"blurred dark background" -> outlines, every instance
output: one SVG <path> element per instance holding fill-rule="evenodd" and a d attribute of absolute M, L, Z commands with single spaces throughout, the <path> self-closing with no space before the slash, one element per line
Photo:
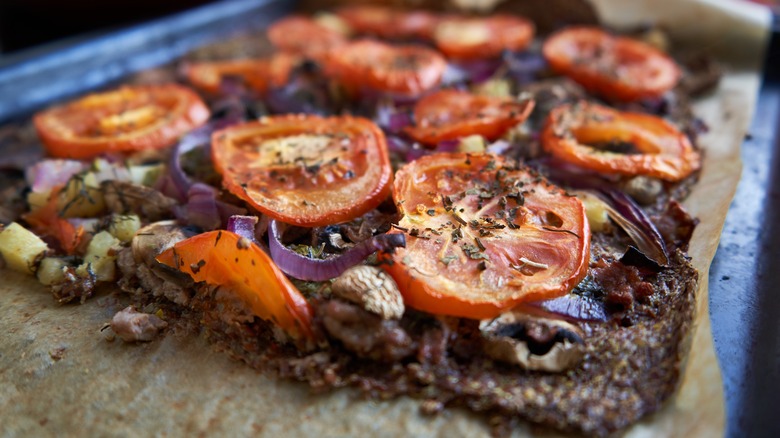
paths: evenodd
<path fill-rule="evenodd" d="M 102 1 L 88 0 L 0 0 L 0 55 L 6 55 L 44 43 L 112 29 L 134 24 L 153 18 L 163 16 L 208 3 L 212 3 L 218 0 L 106 0 Z"/>

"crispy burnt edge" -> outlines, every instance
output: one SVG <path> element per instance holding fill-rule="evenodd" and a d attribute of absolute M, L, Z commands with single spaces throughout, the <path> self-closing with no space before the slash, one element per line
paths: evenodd
<path fill-rule="evenodd" d="M 492 360 L 484 354 L 484 340 L 479 330 L 479 321 L 437 317 L 409 310 L 400 321 L 386 321 L 355 306 L 323 294 L 310 297 L 315 311 L 315 329 L 324 334 L 323 320 L 333 315 L 328 306 L 336 305 L 359 325 L 367 338 L 377 338 L 381 344 L 368 346 L 368 354 L 357 354 L 355 348 L 329 336 L 327 345 L 310 352 L 300 351 L 290 344 L 279 342 L 272 324 L 252 316 L 222 289 L 202 284 L 189 288 L 191 298 L 187 305 L 176 305 L 163 296 L 154 297 L 138 287 L 136 269 L 125 270 L 124 285 L 140 303 L 163 308 L 175 330 L 203 330 L 214 347 L 254 368 L 277 377 L 305 382 L 318 392 L 349 386 L 358 388 L 369 398 L 387 399 L 405 395 L 424 400 L 420 406 L 424 413 L 435 413 L 445 407 L 460 406 L 486 414 L 495 435 L 506 434 L 520 419 L 557 430 L 595 435 L 606 435 L 626 427 L 644 416 L 657 410 L 676 388 L 695 310 L 698 276 L 681 249 L 672 254 L 670 267 L 651 275 L 607 257 L 598 259 L 580 294 L 593 297 L 606 292 L 601 286 L 633 275 L 633 280 L 622 283 L 631 289 L 635 299 L 631 304 L 611 303 L 611 319 L 606 322 L 572 322 L 582 331 L 586 350 L 582 363 L 571 370 L 560 373 L 544 373 L 528 371 Z M 607 245 L 602 238 L 594 245 Z"/>

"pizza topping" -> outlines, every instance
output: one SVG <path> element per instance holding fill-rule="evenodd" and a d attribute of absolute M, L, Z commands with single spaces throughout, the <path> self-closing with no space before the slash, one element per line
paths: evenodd
<path fill-rule="evenodd" d="M 505 50 L 512 51 L 519 51 L 525 49 L 533 39 L 534 33 L 534 25 L 529 21 L 521 17 L 505 15 L 493 15 L 489 17 L 470 18 L 462 17 L 449 17 L 441 19 L 434 30 L 434 40 L 437 47 L 447 56 L 456 59 L 482 59 L 499 57 Z"/>
<path fill-rule="evenodd" d="M 652 223 L 656 224 L 658 230 L 668 248 L 673 249 L 679 248 L 686 250 L 695 229 L 699 222 L 698 218 L 693 218 L 678 201 L 672 200 L 667 206 L 665 211 L 658 215 L 652 217 Z"/>
<path fill-rule="evenodd" d="M 322 281 L 338 277 L 348 269 L 363 262 L 367 256 L 377 251 L 393 252 L 395 248 L 404 246 L 406 241 L 403 235 L 393 234 L 383 234 L 374 236 L 359 243 L 340 255 L 324 259 L 317 259 L 300 254 L 286 247 L 282 242 L 282 232 L 279 225 L 276 221 L 271 221 L 269 228 L 269 246 L 271 257 L 283 272 L 295 278 L 313 281 Z"/>
<path fill-rule="evenodd" d="M 314 58 L 319 59 L 335 48 L 341 48 L 346 42 L 345 36 L 339 32 L 320 24 L 311 18 L 293 15 L 276 21 L 268 28 L 268 37 L 272 44 L 282 51 L 297 55 L 303 55 Z"/>
<path fill-rule="evenodd" d="M 268 216 L 286 223 L 309 227 L 344 222 L 360 216 L 380 204 L 389 194 L 392 174 L 384 136 L 380 129 L 368 120 L 349 116 L 326 118 L 315 116 L 291 115 L 264 118 L 259 121 L 233 126 L 213 134 L 212 155 L 215 167 L 223 176 L 223 185 L 231 192 Z"/>
<path fill-rule="evenodd" d="M 157 315 L 138 312 L 133 306 L 129 306 L 114 315 L 110 324 L 111 328 L 116 335 L 126 342 L 148 342 L 154 340 L 162 329 L 166 328 L 168 324 L 164 320 L 160 319 Z"/>
<path fill-rule="evenodd" d="M 177 200 L 166 196 L 153 188 L 126 182 L 113 180 L 101 183 L 100 188 L 107 212 L 120 214 L 133 213 L 148 221 L 158 221 L 173 216 L 174 210 L 178 204 Z"/>
<path fill-rule="evenodd" d="M 48 246 L 39 236 L 23 227 L 14 221 L 6 227 L 0 227 L 0 260 L 4 261 L 3 265 L 19 272 L 34 274 L 40 262 L 49 250 Z"/>
<path fill-rule="evenodd" d="M 417 96 L 439 85 L 446 67 L 446 60 L 437 52 L 422 46 L 410 45 L 395 46 L 372 40 L 359 40 L 350 43 L 329 54 L 325 64 L 327 72 L 354 93 L 360 92 L 362 88 L 404 96 Z"/>
<path fill-rule="evenodd" d="M 423 157 L 398 171 L 392 195 L 403 215 L 395 232 L 407 234 L 407 247 L 396 251 L 384 268 L 395 278 L 407 306 L 434 314 L 481 318 L 493 317 L 519 303 L 565 295 L 583 278 L 587 270 L 590 234 L 584 208 L 580 201 L 548 183 L 529 169 L 518 167 L 498 156 L 442 153 Z"/>
<path fill-rule="evenodd" d="M 402 297 L 395 282 L 386 272 L 379 268 L 366 265 L 357 265 L 345 271 L 332 283 L 332 293 L 336 296 L 359 305 L 368 311 L 376 314 L 385 319 L 400 319 L 403 315 L 405 309 Z"/>
<path fill-rule="evenodd" d="M 239 242 L 242 237 L 228 231 L 221 230 L 204 233 L 179 242 L 159 255 L 157 261 L 187 274 L 195 281 L 223 287 L 240 297 L 257 317 L 272 321 L 294 339 L 312 338 L 311 320 L 312 314 L 308 303 L 298 290 L 276 266 L 260 247 L 254 244 L 239 248 Z"/>
<path fill-rule="evenodd" d="M 563 296 L 549 300 L 532 303 L 528 303 L 527 306 L 532 306 L 542 310 L 544 312 L 564 318 L 568 320 L 585 321 L 599 321 L 603 322 L 609 319 L 607 312 L 602 302 L 592 297 L 584 296 L 573 292 Z"/>
<path fill-rule="evenodd" d="M 606 305 L 615 310 L 623 310 L 631 308 L 637 302 L 648 302 L 655 291 L 650 282 L 646 281 L 639 268 L 616 261 L 601 258 L 594 263 L 592 269 L 593 275 L 599 288 L 604 291 L 604 301 Z"/>
<path fill-rule="evenodd" d="M 233 215 L 228 219 L 226 229 L 229 231 L 237 234 L 250 242 L 257 243 L 256 229 L 260 219 L 256 216 Z M 242 246 L 246 246 L 246 242 L 239 241 L 242 242 Z"/>
<path fill-rule="evenodd" d="M 369 312 L 354 304 L 337 299 L 332 299 L 318 305 L 317 314 L 321 317 L 324 328 L 331 337 L 341 342 L 345 349 L 353 352 L 360 357 L 364 357 L 391 364 L 395 364 L 401 360 L 413 354 L 415 345 L 413 340 L 405 330 L 400 326 L 399 321 L 383 318 L 373 313 Z"/>
<path fill-rule="evenodd" d="M 185 67 L 184 71 L 188 81 L 198 88 L 213 94 L 218 94 L 222 88 L 223 81 L 229 78 L 237 79 L 248 88 L 258 93 L 264 93 L 271 87 L 280 87 L 287 83 L 292 70 L 299 61 L 298 57 L 282 52 L 265 59 L 244 59 L 224 61 L 203 62 L 190 64 Z"/>
<path fill-rule="evenodd" d="M 48 153 L 53 156 L 67 158 L 87 158 L 110 152 L 132 152 L 171 146 L 180 136 L 204 123 L 209 117 L 209 110 L 197 95 L 189 89 L 178 85 L 168 84 L 163 85 L 125 86 L 116 90 L 91 95 L 61 106 L 54 107 L 36 114 L 34 118 L 35 127 Z"/>
<path fill-rule="evenodd" d="M 242 112 L 232 107 L 227 114 L 208 123 L 186 134 L 176 143 L 167 160 L 166 173 L 154 184 L 162 193 L 183 203 L 188 200 L 188 193 L 195 182 L 184 170 L 182 159 L 184 154 L 196 154 L 200 152 L 203 159 L 208 160 L 208 154 L 201 152 L 208 149 L 214 132 L 239 123 L 244 120 Z M 211 168 L 210 162 L 207 168 Z"/>
<path fill-rule="evenodd" d="M 621 188 L 624 192 L 642 205 L 651 205 L 656 202 L 658 198 L 663 192 L 663 183 L 658 179 L 641 175 L 628 179 L 621 184 Z"/>
<path fill-rule="evenodd" d="M 435 145 L 440 142 L 479 134 L 489 140 L 495 140 L 511 128 L 526 119 L 534 107 L 533 101 L 475 95 L 464 91 L 450 90 L 442 90 L 428 95 L 419 100 L 414 108 L 415 125 L 404 128 L 405 132 L 418 141 L 430 145 Z"/>
<path fill-rule="evenodd" d="M 543 47 L 543 54 L 553 69 L 572 78 L 590 91 L 615 101 L 634 101 L 645 98 L 657 97 L 674 88 L 681 76 L 680 69 L 670 57 L 650 45 L 629 38 L 613 36 L 598 28 L 582 27 L 575 27 L 560 31 L 547 39 Z"/>
<path fill-rule="evenodd" d="M 432 38 L 438 19 L 434 14 L 424 11 L 409 11 L 373 5 L 351 5 L 341 8 L 337 12 L 339 17 L 346 21 L 353 30 L 361 34 L 373 35 L 384 39 L 413 39 L 417 38 L 428 40 Z"/>
<path fill-rule="evenodd" d="M 338 87 L 334 87 L 329 78 L 324 75 L 319 64 L 308 62 L 303 62 L 292 71 L 288 81 L 284 86 L 271 88 L 264 97 L 263 104 L 274 114 L 299 113 L 325 115 L 339 113 L 342 97 L 339 93 Z"/>
<path fill-rule="evenodd" d="M 693 147 L 688 137 L 668 122 L 658 117 L 647 114 L 618 111 L 605 106 L 582 101 L 577 103 L 561 106 L 550 112 L 541 135 L 544 149 L 556 158 L 583 168 L 606 173 L 633 176 L 642 175 L 670 181 L 680 181 L 700 168 L 701 157 Z"/>
<path fill-rule="evenodd" d="M 585 351 L 584 335 L 580 329 L 573 325 L 560 320 L 537 317 L 518 312 L 507 312 L 492 320 L 485 320 L 480 323 L 480 330 L 485 340 L 485 351 L 490 357 L 503 362 L 518 365 L 522 368 L 528 370 L 551 372 L 560 372 L 573 368 L 583 359 Z"/>
<path fill-rule="evenodd" d="M 30 188 L 33 192 L 40 193 L 48 193 L 57 187 L 61 187 L 68 183 L 73 176 L 87 170 L 89 167 L 88 163 L 79 160 L 57 159 L 44 159 L 25 169 L 25 177 Z"/>
<path fill-rule="evenodd" d="M 188 238 L 193 236 L 193 232 L 189 232 L 172 220 L 166 220 L 152 223 L 141 228 L 137 232 L 133 237 L 131 241 L 131 248 L 133 257 L 136 262 L 143 263 L 148 266 L 154 266 L 158 265 L 156 257 L 176 244 Z"/>

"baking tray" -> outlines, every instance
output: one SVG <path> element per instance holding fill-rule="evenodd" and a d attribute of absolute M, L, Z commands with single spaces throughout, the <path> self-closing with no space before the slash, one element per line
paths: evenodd
<path fill-rule="evenodd" d="M 272 21 L 290 11 L 296 2 L 277 0 L 232 0 L 211 4 L 151 21 L 119 31 L 92 37 L 85 40 L 77 39 L 48 45 L 0 59 L 0 123 L 23 117 L 53 102 L 68 98 L 111 83 L 132 73 L 164 64 L 180 57 L 192 49 L 237 33 L 265 28 Z"/>
<path fill-rule="evenodd" d="M 715 343 L 722 371 L 727 403 L 727 436 L 780 436 L 780 424 L 775 417 L 776 409 L 774 402 L 780 392 L 780 302 L 773 299 L 775 272 L 780 272 L 780 169 L 778 126 L 780 122 L 780 41 L 775 33 L 766 63 L 765 79 L 753 124 L 742 151 L 744 166 L 743 176 L 727 219 L 720 246 L 710 271 L 710 309 Z M 230 35 L 238 30 L 259 29 L 291 10 L 295 3 L 276 0 L 238 0 L 209 5 L 126 29 L 122 31 L 64 45 L 60 43 L 0 61 L 0 122 L 21 118 L 46 105 L 114 82 L 133 72 L 166 63 L 197 47 Z"/>
<path fill-rule="evenodd" d="M 727 217 L 719 248 L 711 266 L 710 277 L 710 313 L 717 356 L 721 367 L 727 406 L 727 437 L 780 437 L 777 402 L 780 391 L 780 301 L 777 297 L 777 280 L 780 276 L 780 21 L 776 15 L 771 40 L 766 56 L 763 82 L 753 122 L 742 148 L 743 174 Z"/>

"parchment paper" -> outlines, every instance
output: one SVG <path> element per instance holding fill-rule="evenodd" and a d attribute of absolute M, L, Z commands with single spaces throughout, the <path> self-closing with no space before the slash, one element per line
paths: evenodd
<path fill-rule="evenodd" d="M 111 296 L 102 296 L 82 306 L 59 306 L 31 277 L 0 270 L 0 436 L 8 436 L 182 436 L 365 436 L 483 436 L 489 432 L 483 419 L 455 408 L 432 418 L 419 415 L 418 402 L 405 398 L 383 402 L 363 399 L 350 389 L 322 395 L 312 394 L 305 384 L 271 380 L 215 351 L 201 339 L 169 335 L 153 343 L 133 345 L 107 341 L 99 329 L 124 305 Z M 716 93 L 696 103 L 696 111 L 712 129 L 702 140 L 707 152 L 702 177 L 686 205 L 701 221 L 691 243 L 690 252 L 701 279 L 698 304 L 697 325 L 680 390 L 661 411 L 628 430 L 629 436 L 721 436 L 725 422 L 721 379 L 714 352 L 707 307 L 707 270 L 716 250 L 723 222 L 741 172 L 739 151 L 755 105 L 759 81 L 760 62 L 769 21 L 769 12 L 738 2 L 706 0 L 689 1 L 655 0 L 624 2 L 617 0 L 594 0 L 607 22 L 626 24 L 656 19 L 670 24 L 675 36 L 694 42 L 708 41 L 731 66 Z M 516 435 L 530 434 L 528 429 L 519 429 Z"/>

